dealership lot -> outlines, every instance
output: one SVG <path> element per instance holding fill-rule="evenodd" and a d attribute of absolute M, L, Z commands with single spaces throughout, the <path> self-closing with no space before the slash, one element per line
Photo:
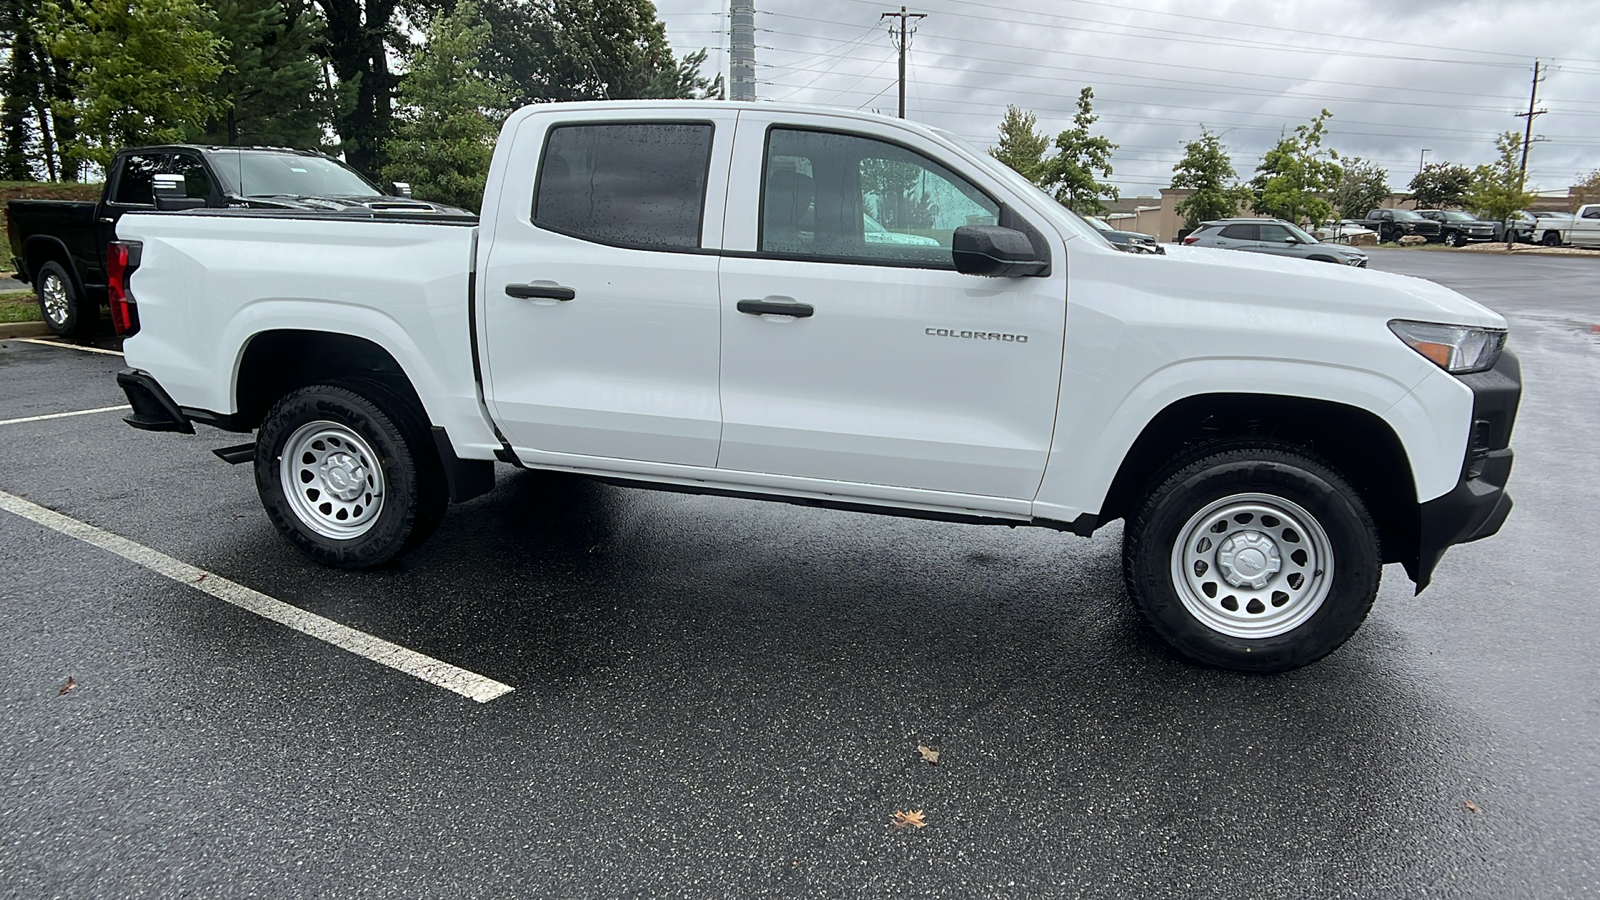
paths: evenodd
<path fill-rule="evenodd" d="M 1374 250 L 1371 267 L 1434 278 L 1506 314 L 1525 375 L 1512 517 L 1498 537 L 1451 550 L 1422 598 L 1393 566 L 1367 627 L 1328 661 L 1281 677 L 1250 677 L 1192 667 L 1143 632 L 1120 584 L 1118 526 L 1085 540 L 1049 531 L 945 524 L 632 489 L 506 468 L 494 493 L 451 510 L 437 537 L 393 568 L 361 574 L 306 562 L 278 537 L 258 505 L 249 466 L 226 466 L 209 453 L 236 435 L 145 435 L 120 422 L 116 355 L 19 340 L 0 342 L 0 669 L 7 726 L 0 734 L 0 894 L 7 896 L 1131 896 L 1591 896 L 1600 892 L 1600 684 L 1591 564 L 1600 539 L 1600 266 L 1592 259 Z M 451 689 L 453 670 L 511 689 L 489 697 Z M 928 828 L 891 828 L 894 811 L 923 809 Z M 922 761 L 918 744 L 941 751 L 937 766 Z"/>

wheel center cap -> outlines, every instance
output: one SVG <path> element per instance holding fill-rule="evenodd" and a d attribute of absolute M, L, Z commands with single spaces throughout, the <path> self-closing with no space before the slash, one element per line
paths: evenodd
<path fill-rule="evenodd" d="M 328 492 L 343 501 L 352 500 L 361 495 L 365 489 L 367 477 L 366 469 L 353 455 L 342 453 L 330 454 L 323 464 L 320 473 Z"/>
<path fill-rule="evenodd" d="M 1264 587 L 1281 568 L 1281 557 L 1275 543 L 1267 535 L 1254 531 L 1248 531 L 1232 535 L 1219 546 L 1216 559 L 1217 565 L 1226 580 L 1235 587 L 1248 587 L 1256 590 Z"/>

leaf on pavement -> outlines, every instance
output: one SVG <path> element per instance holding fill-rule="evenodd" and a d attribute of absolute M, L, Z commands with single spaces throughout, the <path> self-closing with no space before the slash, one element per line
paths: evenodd
<path fill-rule="evenodd" d="M 900 828 L 912 827 L 920 829 L 928 825 L 924 820 L 924 814 L 922 810 L 910 810 L 906 811 L 896 811 L 893 815 L 891 824 L 895 827 Z"/>
<path fill-rule="evenodd" d="M 77 687 L 77 683 L 70 675 L 65 684 L 61 686 L 58 692 L 58 696 L 63 695 L 73 690 Z"/>
<path fill-rule="evenodd" d="M 930 764 L 938 765 L 940 757 L 940 751 L 936 750 L 924 745 L 919 744 L 917 749 L 922 759 Z"/>
<path fill-rule="evenodd" d="M 1471 800 L 1466 800 L 1464 803 L 1464 808 L 1473 813 L 1478 813 L 1482 810 Z"/>

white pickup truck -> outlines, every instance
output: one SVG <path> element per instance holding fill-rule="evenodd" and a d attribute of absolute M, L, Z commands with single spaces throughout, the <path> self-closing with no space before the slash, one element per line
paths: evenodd
<path fill-rule="evenodd" d="M 776 104 L 617 102 L 525 107 L 504 124 L 478 222 L 408 215 L 210 210 L 125 216 L 111 260 L 111 300 L 130 368 L 119 374 L 138 428 L 192 432 L 194 422 L 256 437 L 217 455 L 253 465 L 264 508 L 285 538 L 317 561 L 350 568 L 380 565 L 428 538 L 448 506 L 490 490 L 500 463 L 585 474 L 634 485 L 971 522 L 1051 527 L 1084 535 L 1122 518 L 1127 590 L 1155 630 L 1192 659 L 1247 671 L 1279 671 L 1315 661 L 1345 642 L 1371 609 L 1384 562 L 1401 562 L 1421 591 L 1446 547 L 1495 533 L 1508 514 L 1509 443 L 1521 382 L 1500 315 L 1429 281 L 1296 260 L 1175 247 L 1166 255 L 1129 255 L 983 151 L 939 130 L 873 115 Z"/>

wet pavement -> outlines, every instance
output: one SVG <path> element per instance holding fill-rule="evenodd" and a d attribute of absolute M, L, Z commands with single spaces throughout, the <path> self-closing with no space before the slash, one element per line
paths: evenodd
<path fill-rule="evenodd" d="M 0 769 L 0 897 L 616 896 L 621 897 L 1590 897 L 1600 895 L 1600 620 L 1589 566 L 1600 543 L 1600 262 L 1376 250 L 1372 266 L 1435 278 L 1507 314 L 1527 386 L 1516 432 L 1515 511 L 1499 536 L 1450 551 L 1421 598 L 1393 565 L 1367 626 L 1329 660 L 1283 676 L 1253 678 L 1186 664 L 1142 630 L 1120 584 L 1117 524 L 1086 540 L 1046 530 L 947 524 L 622 488 L 571 477 L 504 470 L 495 493 L 452 509 L 435 539 L 391 569 L 360 574 L 307 563 L 278 538 L 258 504 L 249 466 L 226 466 L 208 452 L 239 438 L 138 433 L 112 412 L 0 425 L 0 488 L 296 606 L 511 685 L 513 692 L 481 705 L 323 643 L 11 513 L 0 512 Z M 0 341 L 0 420 L 118 405 L 117 356 Z M 901 810 L 923 810 L 927 828 L 890 827 Z M 941 751 L 937 766 L 922 761 L 918 744 Z"/>

